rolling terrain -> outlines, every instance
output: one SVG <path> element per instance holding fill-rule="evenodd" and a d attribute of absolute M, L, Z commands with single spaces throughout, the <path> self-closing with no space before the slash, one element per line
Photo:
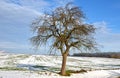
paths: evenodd
<path fill-rule="evenodd" d="M 0 77 L 2 78 L 16 78 L 16 76 L 19 76 L 20 74 L 20 78 L 57 78 L 64 78 L 63 76 L 59 76 L 57 73 L 60 71 L 61 65 L 61 56 L 57 56 L 41 55 L 36 55 L 18 54 L 0 53 Z M 82 69 L 87 70 L 87 73 L 83 73 L 73 74 L 69 77 L 67 78 L 76 78 L 77 76 L 81 78 L 114 78 L 114 77 L 116 78 L 120 76 L 120 59 L 108 58 L 89 57 L 73 57 L 69 56 L 67 62 L 67 70 L 73 70 L 78 71 Z M 24 75 L 21 75 L 22 73 Z"/>

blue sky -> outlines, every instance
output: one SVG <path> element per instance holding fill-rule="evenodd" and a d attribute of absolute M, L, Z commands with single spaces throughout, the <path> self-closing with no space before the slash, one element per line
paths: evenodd
<path fill-rule="evenodd" d="M 53 9 L 59 6 L 61 6 L 68 2 L 72 1 L 73 3 L 81 8 L 85 14 L 87 18 L 86 21 L 87 22 L 91 24 L 93 24 L 99 29 L 96 33 L 95 37 L 97 42 L 98 42 L 100 50 L 103 51 L 120 51 L 120 21 L 120 0 L 0 0 L 0 51 L 3 51 L 15 53 L 34 53 L 34 49 L 33 51 L 32 46 L 30 43 L 29 38 L 33 36 L 33 34 L 30 29 L 30 25 L 33 20 L 47 10 L 48 11 Z M 38 52 L 39 52 L 42 54 L 46 54 L 47 52 L 47 47 L 43 46 L 39 48 Z"/>

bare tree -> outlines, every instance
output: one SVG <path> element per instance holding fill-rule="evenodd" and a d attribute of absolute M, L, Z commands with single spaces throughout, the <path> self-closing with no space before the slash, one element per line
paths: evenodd
<path fill-rule="evenodd" d="M 57 52 L 61 52 L 62 58 L 62 65 L 60 74 L 62 75 L 66 75 L 66 65 L 67 57 L 69 53 L 71 48 L 76 48 L 80 50 L 92 50 L 96 48 L 96 46 L 95 48 L 96 43 L 93 36 L 94 33 L 96 28 L 92 25 L 84 23 L 83 21 L 85 18 L 84 14 L 83 13 L 79 7 L 75 6 L 73 6 L 70 2 L 63 7 L 59 7 L 54 10 L 50 13 L 46 13 L 38 18 L 37 20 L 33 21 L 32 26 L 33 31 L 38 34 L 35 35 L 37 36 L 33 36 L 31 39 L 32 44 L 37 47 L 42 45 L 44 42 L 45 44 L 51 40 L 54 40 L 50 42 L 53 49 L 55 49 L 60 50 Z"/>

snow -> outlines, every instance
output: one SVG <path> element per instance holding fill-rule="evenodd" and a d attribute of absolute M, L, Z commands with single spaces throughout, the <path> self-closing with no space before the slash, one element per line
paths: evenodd
<path fill-rule="evenodd" d="M 116 78 L 120 76 L 120 70 L 100 70 L 98 71 L 92 71 L 82 74 L 71 74 L 73 75 L 66 77 L 68 76 L 61 76 L 57 74 L 49 72 L 42 72 L 38 74 L 38 73 L 26 71 L 0 71 L 0 78 Z"/>
<path fill-rule="evenodd" d="M 120 70 L 100 70 L 98 71 L 91 71 L 87 73 L 75 75 L 72 76 L 75 76 L 77 78 L 81 77 L 82 78 L 118 78 L 116 77 L 120 76 Z"/>
<path fill-rule="evenodd" d="M 73 70 L 79 70 L 84 69 L 88 71 L 85 73 L 72 74 L 70 77 L 61 76 L 55 73 L 59 72 L 59 71 L 61 67 L 61 63 L 62 59 L 61 56 L 57 56 L 39 55 L 33 55 L 17 54 L 13 54 L 5 53 L 1 52 L 0 55 L 0 68 L 9 67 L 17 68 L 21 68 L 26 69 L 26 71 L 20 70 L 4 70 L 0 69 L 0 78 L 116 78 L 120 76 L 120 59 L 107 58 L 103 58 L 87 57 L 68 57 L 67 62 L 67 71 L 68 69 Z"/>

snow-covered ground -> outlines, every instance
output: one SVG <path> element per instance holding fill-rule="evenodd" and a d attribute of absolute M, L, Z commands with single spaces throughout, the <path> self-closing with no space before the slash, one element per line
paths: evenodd
<path fill-rule="evenodd" d="M 118 78 L 119 75 L 120 77 L 120 70 L 98 70 L 100 71 L 96 70 L 98 71 L 93 71 L 82 74 L 73 74 L 69 77 L 61 76 L 57 74 L 49 72 L 42 72 L 38 74 L 39 73 L 24 71 L 0 71 L 0 78 Z"/>
<path fill-rule="evenodd" d="M 0 78 L 115 78 L 120 77 L 120 59 L 107 58 L 103 58 L 87 57 L 68 57 L 67 64 L 67 70 L 79 70 L 84 69 L 88 71 L 89 72 L 83 73 L 73 74 L 69 77 L 60 76 L 57 74 L 55 73 L 59 72 L 59 71 L 61 67 L 61 60 L 62 60 L 60 56 L 56 56 L 40 55 L 30 55 L 20 54 L 16 54 L 0 53 Z"/>

